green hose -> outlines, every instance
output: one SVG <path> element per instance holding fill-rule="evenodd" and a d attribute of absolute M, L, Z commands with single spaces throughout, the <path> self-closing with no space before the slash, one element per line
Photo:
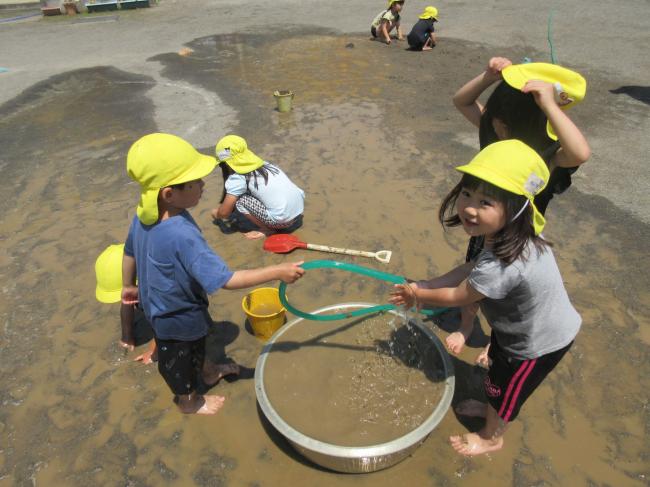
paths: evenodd
<path fill-rule="evenodd" d="M 295 315 L 309 320 L 320 321 L 332 321 L 350 318 L 378 312 L 396 309 L 395 305 L 389 304 L 379 305 L 343 313 L 331 314 L 326 315 L 306 313 L 292 306 L 288 301 L 286 295 L 286 283 L 282 282 L 279 287 L 279 297 L 282 304 L 285 308 Z M 306 270 L 322 268 L 330 268 L 343 270 L 367 276 L 379 280 L 390 282 L 396 284 L 403 284 L 407 282 L 403 277 L 361 266 L 353 264 L 330 260 L 313 260 L 300 265 Z M 420 313 L 429 316 L 436 316 L 449 310 L 449 308 L 430 309 L 420 310 Z"/>

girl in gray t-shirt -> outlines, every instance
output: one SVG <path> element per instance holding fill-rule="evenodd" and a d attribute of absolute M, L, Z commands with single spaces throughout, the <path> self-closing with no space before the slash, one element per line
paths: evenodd
<path fill-rule="evenodd" d="M 472 400 L 462 401 L 455 410 L 462 415 L 486 417 L 486 424 L 480 431 L 450 438 L 452 447 L 463 455 L 476 455 L 501 449 L 507 424 L 516 418 L 522 405 L 569 349 L 581 326 L 581 318 L 570 302 L 549 244 L 540 234 L 546 221 L 535 205 L 533 199 L 547 184 L 549 177 L 548 167 L 535 151 L 517 139 L 493 143 L 485 148 L 469 164 L 456 168 L 464 174 L 460 182 L 443 201 L 438 216 L 444 227 L 461 225 L 470 236 L 485 237 L 485 245 L 476 262 L 468 262 L 435 279 L 397 286 L 390 300 L 393 304 L 404 305 L 464 306 L 478 303 L 492 330 L 489 356 L 491 363 L 484 382 L 487 404 Z"/>

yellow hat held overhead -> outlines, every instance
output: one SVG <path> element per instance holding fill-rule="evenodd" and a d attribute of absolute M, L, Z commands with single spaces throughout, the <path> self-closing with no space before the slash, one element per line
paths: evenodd
<path fill-rule="evenodd" d="M 237 174 L 247 174 L 263 166 L 264 161 L 250 150 L 248 149 L 246 141 L 242 137 L 235 135 L 227 135 L 218 141 L 216 145 L 216 152 L 218 163 L 226 162 Z"/>
<path fill-rule="evenodd" d="M 115 244 L 107 247 L 98 257 L 95 264 L 96 282 L 97 282 L 95 295 L 97 300 L 103 303 L 114 303 L 121 300 L 122 282 L 122 262 L 123 258 L 124 244 Z"/>
<path fill-rule="evenodd" d="M 585 96 L 587 84 L 585 78 L 578 73 L 564 67 L 547 63 L 528 63 L 508 66 L 502 71 L 503 79 L 512 87 L 520 90 L 525 86 L 528 81 L 537 80 L 544 81 L 553 84 L 555 89 L 556 100 L 559 106 L 563 109 L 567 109 L 583 100 Z M 547 132 L 550 138 L 557 141 L 557 137 L 554 132 L 550 123 L 547 123 Z"/>
<path fill-rule="evenodd" d="M 490 144 L 481 151 L 467 164 L 455 168 L 460 172 L 469 174 L 500 188 L 515 194 L 527 197 L 534 211 L 533 224 L 536 236 L 541 233 L 545 224 L 545 220 L 543 216 L 534 205 L 534 197 L 544 189 L 549 179 L 549 172 L 548 168 L 537 152 L 519 140 L 511 139 Z"/>
<path fill-rule="evenodd" d="M 127 171 L 130 177 L 139 183 L 141 187 L 141 196 L 137 211 L 138 217 L 142 223 L 149 225 L 156 223 L 159 219 L 157 202 L 159 190 L 164 187 L 196 180 L 207 176 L 216 166 L 215 158 L 200 153 L 190 144 L 182 138 L 173 135 L 161 133 L 153 133 L 145 136 L 136 141 L 131 147 L 127 156 Z"/>
<path fill-rule="evenodd" d="M 438 20 L 438 9 L 432 6 L 427 6 L 419 17 L 421 19 L 433 19 Z"/>

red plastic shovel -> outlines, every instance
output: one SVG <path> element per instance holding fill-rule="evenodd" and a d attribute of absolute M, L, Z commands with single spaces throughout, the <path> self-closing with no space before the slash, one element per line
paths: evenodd
<path fill-rule="evenodd" d="M 383 250 L 375 252 L 371 252 L 347 249 L 307 243 L 300 240 L 294 235 L 288 234 L 275 234 L 266 238 L 263 247 L 265 250 L 277 253 L 287 253 L 297 248 L 300 248 L 335 253 L 373 258 L 383 263 L 389 263 L 393 251 Z"/>

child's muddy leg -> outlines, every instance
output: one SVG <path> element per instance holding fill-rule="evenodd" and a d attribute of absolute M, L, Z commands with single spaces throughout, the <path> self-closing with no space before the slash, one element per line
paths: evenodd
<path fill-rule="evenodd" d="M 121 303 L 120 311 L 121 331 L 121 335 L 120 346 L 130 351 L 133 351 L 135 347 L 134 328 L 134 324 L 135 310 L 133 305 L 128 305 Z"/>
<path fill-rule="evenodd" d="M 205 384 L 211 387 L 217 384 L 222 379 L 227 376 L 234 375 L 238 375 L 240 372 L 240 368 L 238 364 L 232 363 L 215 364 L 205 359 L 202 370 L 202 377 Z"/>

